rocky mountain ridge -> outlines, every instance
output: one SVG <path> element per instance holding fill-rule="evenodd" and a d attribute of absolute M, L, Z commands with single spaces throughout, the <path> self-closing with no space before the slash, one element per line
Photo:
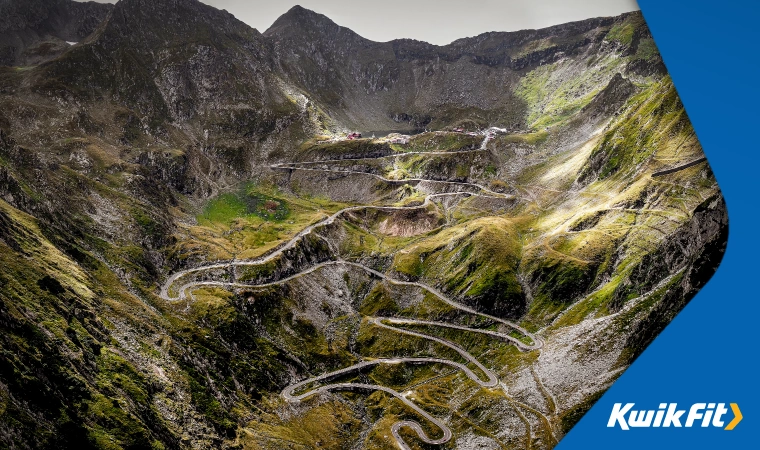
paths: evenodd
<path fill-rule="evenodd" d="M 636 53 L 639 42 L 649 36 L 646 27 L 636 28 L 627 43 L 604 42 L 605 34 L 611 27 L 639 14 L 632 13 L 615 18 L 594 19 L 537 30 L 485 33 L 476 37 L 460 39 L 446 46 L 437 46 L 418 41 L 402 39 L 382 43 L 372 42 L 318 14 L 297 6 L 278 19 L 263 35 L 273 41 L 278 64 L 291 81 L 315 98 L 329 111 L 334 111 L 350 124 L 366 129 L 421 128 L 432 123 L 439 126 L 451 124 L 448 109 L 476 114 L 518 129 L 529 126 L 520 119 L 525 106 L 509 87 L 514 87 L 521 76 L 536 67 L 583 54 L 603 50 L 604 46 L 619 47 L 622 55 Z"/>

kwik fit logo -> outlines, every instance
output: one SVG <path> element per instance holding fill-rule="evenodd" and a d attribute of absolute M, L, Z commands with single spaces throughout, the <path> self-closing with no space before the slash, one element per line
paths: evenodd
<path fill-rule="evenodd" d="M 686 409 L 678 409 L 678 403 L 660 403 L 658 410 L 634 410 L 635 403 L 615 403 L 609 418 L 607 427 L 612 428 L 619 426 L 623 431 L 632 428 L 667 428 L 671 427 L 680 428 L 700 427 L 704 428 L 711 427 L 722 428 L 726 430 L 733 430 L 743 417 L 737 403 L 730 403 L 730 410 L 733 414 L 733 418 L 728 424 L 724 423 L 730 418 L 729 411 L 725 403 L 695 403 L 688 408 L 688 415 Z"/>

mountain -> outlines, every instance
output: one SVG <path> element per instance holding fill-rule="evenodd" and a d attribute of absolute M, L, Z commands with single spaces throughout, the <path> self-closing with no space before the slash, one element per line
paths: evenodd
<path fill-rule="evenodd" d="M 79 42 L 89 36 L 106 17 L 113 5 L 91 2 L 82 3 L 70 0 L 32 0 L 21 2 L 10 0 L 3 0 L 0 5 L 0 65 L 33 65 L 58 56 L 73 43 Z"/>
<path fill-rule="evenodd" d="M 339 26 L 324 16 L 297 6 L 278 19 L 264 35 L 272 40 L 279 65 L 290 81 L 315 96 L 317 101 L 349 123 L 361 129 L 387 129 L 438 127 L 451 124 L 457 116 L 467 115 L 482 118 L 483 122 L 498 121 L 516 129 L 525 128 L 525 100 L 514 92 L 523 75 L 540 66 L 566 60 L 585 61 L 592 55 L 606 54 L 614 47 L 622 54 L 636 54 L 641 41 L 651 38 L 637 12 L 614 18 L 595 19 L 538 30 L 530 30 L 508 33 L 487 33 L 471 38 L 462 39 L 445 46 L 436 46 L 408 39 L 379 43 L 369 41 L 346 28 Z M 605 40 L 608 31 L 615 27 L 629 27 L 631 34 L 622 41 Z M 621 71 L 628 72 L 637 70 L 636 64 L 632 61 Z"/>
<path fill-rule="evenodd" d="M 61 58 L 39 68 L 36 77 L 37 89 L 54 94 L 59 89 L 78 99 L 104 104 L 105 109 L 126 108 L 117 119 L 124 131 L 120 141 L 161 140 L 179 148 L 194 146 L 230 158 L 236 162 L 261 157 L 260 153 L 276 145 L 265 138 L 276 130 L 278 135 L 290 133 L 290 141 L 305 136 L 310 125 L 307 109 L 292 99 L 286 89 L 280 89 L 277 75 L 272 72 L 269 45 L 259 33 L 228 14 L 195 1 L 159 2 L 124 0 L 117 4 L 108 19 L 87 44 L 78 46 Z M 241 169 L 248 173 L 252 167 L 237 167 L 238 177 Z"/>
<path fill-rule="evenodd" d="M 404 442 L 414 449 L 451 434 L 444 448 L 552 448 L 716 271 L 725 247 L 728 229 L 725 204 L 690 123 L 640 13 L 507 33 L 487 33 L 441 46 L 406 39 L 374 43 L 318 14 L 296 5 L 262 33 L 197 0 L 120 0 L 115 6 L 54 0 L 1 0 L 0 5 L 0 344 L 0 445 L 4 448 L 334 448 L 391 449 Z M 400 424 L 418 420 L 426 438 Z M 363 139 L 346 139 L 349 130 L 366 133 Z"/>

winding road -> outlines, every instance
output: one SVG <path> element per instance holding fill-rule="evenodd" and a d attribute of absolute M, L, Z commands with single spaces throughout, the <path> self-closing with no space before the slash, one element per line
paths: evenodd
<path fill-rule="evenodd" d="M 477 149 L 446 151 L 425 151 L 399 152 L 381 156 L 367 157 L 355 157 L 332 159 L 328 159 L 312 161 L 305 161 L 290 163 L 276 164 L 272 166 L 277 166 L 293 164 L 308 164 L 333 163 L 337 163 L 353 161 L 357 161 L 381 159 L 387 159 L 415 155 L 432 155 L 441 156 L 473 153 L 486 151 L 487 149 L 482 146 Z"/>
<path fill-rule="evenodd" d="M 169 289 L 181 278 L 190 274 L 209 270 L 233 267 L 262 265 L 275 259 L 280 256 L 286 251 L 294 247 L 303 238 L 316 229 L 334 223 L 337 218 L 349 212 L 371 209 L 386 211 L 392 211 L 424 209 L 431 205 L 434 198 L 449 196 L 463 195 L 471 197 L 495 198 L 491 196 L 467 192 L 455 192 L 451 193 L 428 194 L 422 204 L 413 206 L 376 206 L 368 205 L 347 207 L 338 211 L 324 219 L 305 228 L 284 244 L 280 246 L 274 251 L 262 257 L 250 260 L 236 260 L 205 265 L 176 272 L 165 282 L 160 291 L 160 298 L 169 301 L 179 300 L 170 294 Z M 185 299 L 182 294 L 179 299 Z"/>
<path fill-rule="evenodd" d="M 290 164 L 282 164 L 272 165 L 271 168 L 282 170 L 295 170 L 321 172 L 337 173 L 362 175 L 367 176 L 371 176 L 387 183 L 397 183 L 420 182 L 457 186 L 462 187 L 462 186 L 475 188 L 489 194 L 493 197 L 502 198 L 513 198 L 512 195 L 495 192 L 484 186 L 474 183 L 416 178 L 390 179 L 374 173 L 357 171 L 316 168 L 311 168 L 297 167 L 297 165 L 302 163 L 292 163 Z M 435 195 L 444 195 L 442 194 L 432 194 Z"/>
<path fill-rule="evenodd" d="M 471 192 L 458 192 L 429 194 L 421 205 L 411 206 L 354 206 L 345 208 L 305 228 L 284 244 L 268 254 L 254 260 L 237 260 L 206 265 L 177 272 L 167 279 L 160 291 L 161 298 L 167 301 L 195 300 L 193 293 L 195 289 L 206 287 L 220 287 L 230 289 L 255 289 L 280 285 L 308 275 L 328 266 L 343 266 L 356 268 L 390 284 L 415 287 L 427 291 L 455 309 L 496 322 L 530 339 L 530 344 L 503 332 L 475 328 L 443 322 L 427 321 L 408 318 L 376 317 L 367 317 L 368 324 L 397 333 L 424 339 L 444 346 L 458 353 L 467 364 L 441 358 L 421 357 L 368 359 L 342 369 L 312 377 L 286 387 L 281 394 L 287 402 L 299 402 L 309 397 L 331 391 L 383 391 L 398 399 L 417 414 L 440 430 L 442 434 L 435 438 L 428 436 L 419 423 L 412 420 L 404 420 L 394 423 L 391 428 L 392 435 L 402 449 L 411 450 L 399 433 L 404 427 L 414 431 L 423 442 L 434 445 L 444 444 L 452 438 L 452 432 L 444 422 L 426 412 L 403 394 L 385 386 L 359 383 L 335 383 L 319 386 L 302 393 L 296 393 L 311 384 L 325 382 L 381 364 L 438 364 L 447 365 L 461 371 L 471 380 L 486 389 L 503 388 L 496 374 L 458 344 L 439 337 L 407 329 L 402 326 L 416 326 L 435 327 L 483 334 L 513 344 L 522 351 L 540 350 L 544 343 L 542 339 L 513 322 L 477 311 L 450 298 L 435 288 L 422 283 L 398 280 L 374 269 L 358 263 L 339 259 L 320 263 L 289 277 L 268 283 L 258 284 L 218 281 L 192 281 L 176 286 L 183 277 L 203 271 L 241 266 L 259 266 L 273 260 L 295 246 L 302 239 L 317 229 L 333 223 L 342 215 L 349 212 L 370 209 L 391 211 L 421 209 L 427 208 L 437 197 L 460 195 L 494 198 L 512 198 L 508 195 L 494 192 L 479 184 L 419 179 L 392 180 L 371 173 L 294 167 L 294 165 L 308 163 L 275 164 L 274 169 L 323 171 L 370 175 L 388 182 L 401 182 L 418 181 L 472 187 L 489 195 Z M 466 365 L 474 365 L 485 376 L 484 380 Z M 419 152 L 426 154 L 436 154 L 439 152 Z M 487 136 L 482 147 L 489 141 Z"/>

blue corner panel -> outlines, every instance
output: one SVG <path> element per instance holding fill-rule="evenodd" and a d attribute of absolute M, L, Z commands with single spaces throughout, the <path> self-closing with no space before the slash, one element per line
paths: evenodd
<path fill-rule="evenodd" d="M 729 241 L 726 254 L 716 275 L 558 445 L 559 450 L 607 448 L 622 449 L 760 449 L 760 408 L 757 400 L 760 386 L 760 216 L 758 212 L 760 191 L 760 2 L 690 0 L 686 1 L 638 0 L 643 12 L 725 197 L 729 213 Z M 636 403 L 635 409 L 657 409 L 660 403 L 677 403 L 680 410 L 699 402 L 737 404 L 744 418 L 732 431 L 714 427 L 672 428 L 608 428 L 607 423 L 615 403 Z M 725 415 L 729 422 L 735 416 L 730 412 Z"/>

